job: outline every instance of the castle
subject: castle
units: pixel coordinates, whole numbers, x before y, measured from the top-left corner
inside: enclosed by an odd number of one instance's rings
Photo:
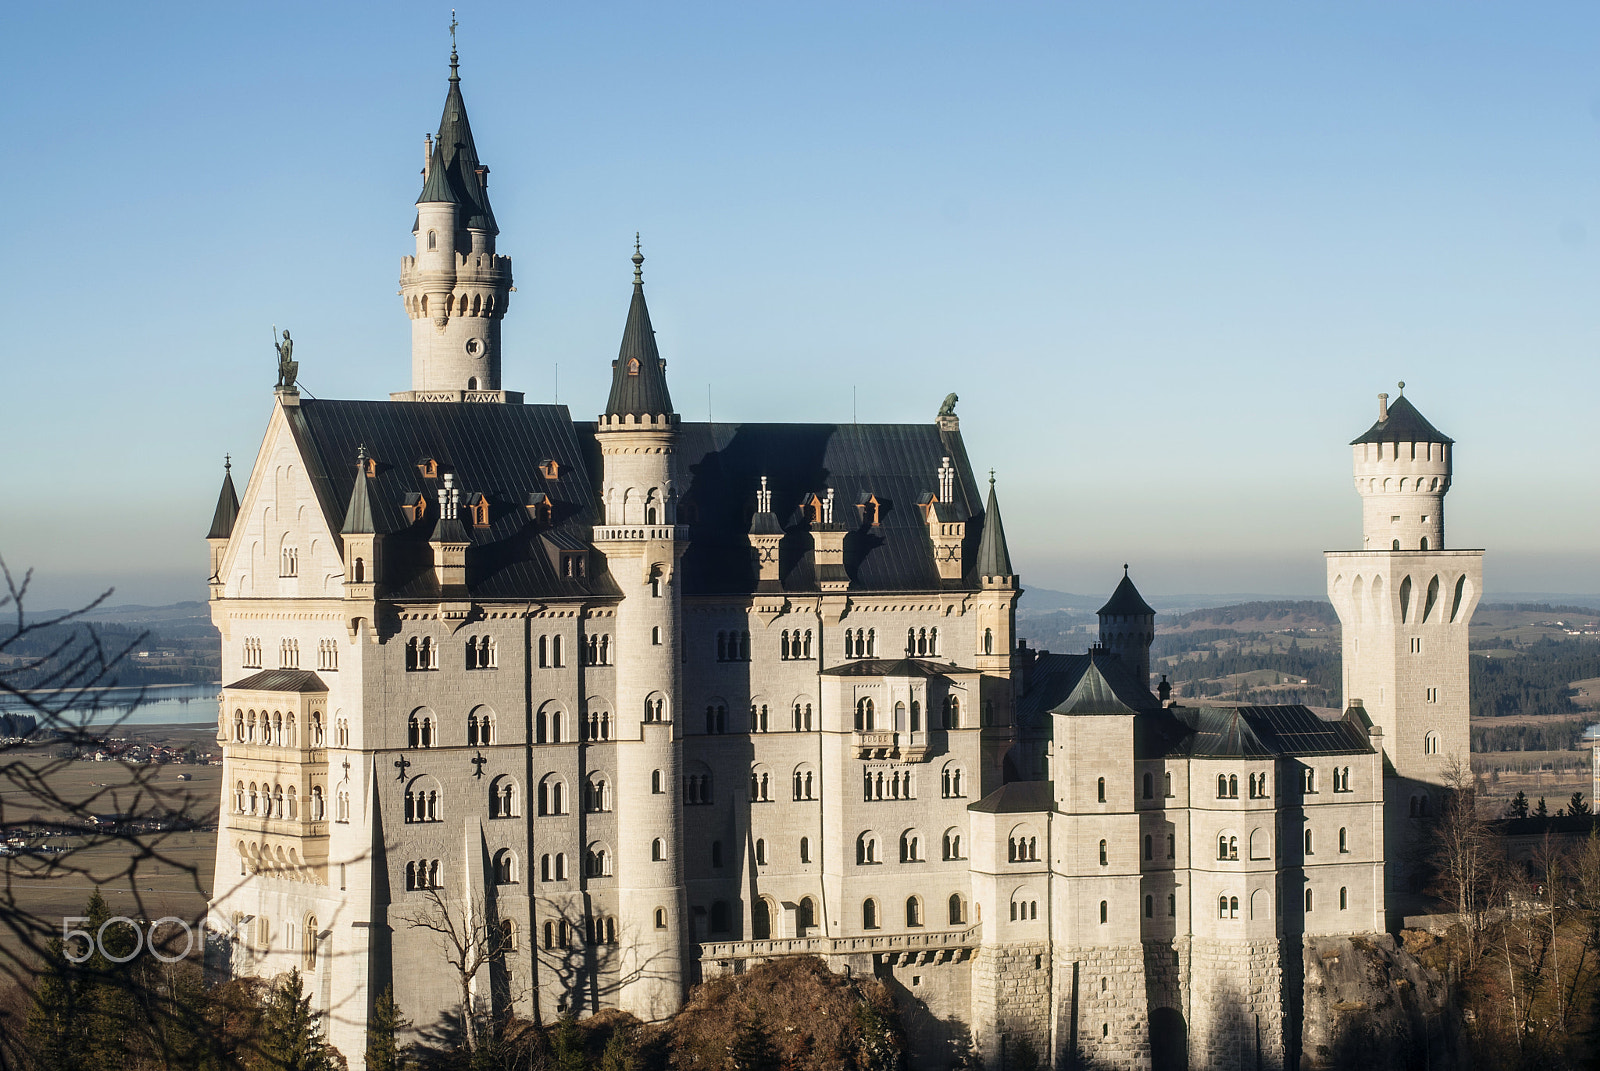
[[[1329,593],[1342,619],[1347,712],[1333,721],[1302,707],[1186,707],[1150,681],[1154,613],[1126,574],[1101,612],[1099,644],[1079,656],[1034,652],[1014,635],[1020,582],[1008,552],[994,481],[976,477],[953,411],[922,425],[692,423],[675,412],[647,308],[639,252],[609,399],[592,422],[502,388],[501,326],[513,290],[452,53],[446,107],[427,160],[400,296],[413,325],[412,388],[382,401],[310,400],[283,379],[242,499],[226,475],[209,534],[212,617],[222,636],[225,787],[209,920],[217,966],[266,978],[298,966],[337,1046],[359,1067],[371,1005],[386,987],[418,1027],[431,1028],[462,1005],[544,1019],[615,1005],[648,1020],[672,1015],[696,980],[775,957],[814,953],[839,970],[882,977],[906,1006],[965,1026],[992,1067],[1023,1037],[1058,1067],[1077,1051],[1115,1067],[1280,1067],[1295,1058],[1301,951],[1318,935],[1376,933],[1386,928],[1386,867],[1467,749],[1467,626],[1481,589],[1481,552],[1445,550],[1443,515],[1453,447],[1401,396],[1352,447],[1366,539],[1361,550],[1327,554]]]

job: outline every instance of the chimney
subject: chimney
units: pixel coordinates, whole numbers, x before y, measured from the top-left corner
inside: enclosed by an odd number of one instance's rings
[[[425,149],[423,175],[426,183],[432,156],[432,134],[428,132],[425,136]]]
[[[1389,395],[1386,393],[1378,393],[1379,405],[1379,423],[1387,421],[1388,417],[1388,401]]]
[[[1163,674],[1157,688],[1157,694],[1159,700],[1163,706],[1169,705],[1171,701],[1172,686],[1167,679],[1167,675]]]

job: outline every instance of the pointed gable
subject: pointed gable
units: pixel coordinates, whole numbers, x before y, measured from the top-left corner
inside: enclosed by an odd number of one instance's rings
[[[993,476],[991,475],[989,492],[984,517],[982,534],[977,555],[976,569],[979,576],[1012,576],[1012,568],[997,499]]]
[[[1363,435],[1351,441],[1351,446],[1366,443],[1403,442],[1421,442],[1453,444],[1454,440],[1440,432],[1424,417],[1402,393],[1398,398],[1388,405],[1386,417],[1376,422]]]

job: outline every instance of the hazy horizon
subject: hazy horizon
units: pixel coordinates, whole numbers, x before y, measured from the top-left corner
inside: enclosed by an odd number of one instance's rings
[[[1324,550],[1361,544],[1347,443],[1376,419],[1376,395],[1403,379],[1417,408],[1458,443],[1446,545],[1486,548],[1485,592],[1600,592],[1592,400],[1599,392],[1600,7],[1428,4],[1372,8],[1016,5],[654,6],[459,6],[462,88],[518,288],[505,323],[505,386],[589,420],[601,407],[628,300],[633,232],[643,231],[645,285],[678,410],[689,420],[928,421],[953,390],[974,469],[995,468],[1011,548],[1026,587],[1109,592],[1127,561],[1143,591],[1322,597]],[[436,128],[447,82],[448,6],[396,3],[382,14],[332,5],[158,10],[95,3],[11,12],[12,61],[0,74],[17,107],[10,137],[36,160],[5,172],[16,251],[0,268],[12,310],[0,413],[16,447],[0,474],[0,557],[39,572],[33,606],[74,605],[115,582],[118,603],[204,598],[205,539],[227,452],[243,485],[272,405],[272,325],[294,331],[303,384],[313,396],[379,398],[410,385],[409,323],[395,295],[399,258],[409,251],[424,132]]]

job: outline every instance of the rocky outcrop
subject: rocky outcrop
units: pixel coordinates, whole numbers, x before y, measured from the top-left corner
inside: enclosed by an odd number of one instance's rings
[[[1362,1071],[1395,1071],[1415,1067],[1467,1068],[1467,1057],[1444,977],[1422,964],[1405,945],[1386,935],[1306,938],[1304,950],[1303,1022],[1300,1051],[1303,1070],[1358,1068]],[[1418,934],[1418,939],[1432,941],[1427,934]]]

